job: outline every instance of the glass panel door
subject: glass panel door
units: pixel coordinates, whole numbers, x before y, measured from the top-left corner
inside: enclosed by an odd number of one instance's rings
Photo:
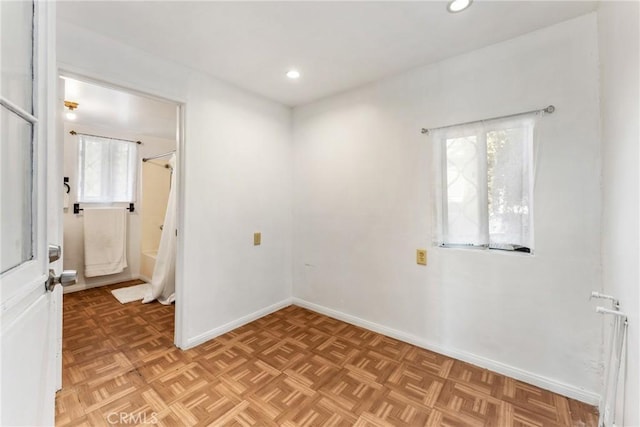
[[[61,322],[61,296],[57,296],[45,287],[49,271],[47,248],[48,236],[48,219],[56,220],[60,214],[56,211],[50,216],[47,207],[47,143],[53,144],[52,136],[55,124],[50,106],[54,98],[54,89],[49,83],[54,80],[55,66],[49,53],[54,51],[55,4],[44,1],[0,1],[0,258],[0,306],[0,346],[2,350],[2,373],[0,377],[0,389],[1,425],[55,425],[55,392],[59,350],[61,346],[56,332]]]
[[[33,58],[33,31],[34,3],[29,1],[1,1],[0,6],[0,60],[1,76],[0,85],[2,97],[11,102],[29,114],[33,114],[33,79],[34,75]]]
[[[33,109],[34,67],[33,61],[34,47],[34,3],[26,1],[0,2],[0,62],[1,66],[0,93],[0,187],[1,191],[0,222],[0,272],[4,273],[34,258],[34,158],[35,126],[37,122]]]
[[[0,259],[1,272],[4,272],[33,258],[32,211],[32,175],[33,155],[32,146],[33,124],[3,106],[1,111],[0,126],[1,149],[0,154],[0,177],[2,184],[0,215],[1,248]]]

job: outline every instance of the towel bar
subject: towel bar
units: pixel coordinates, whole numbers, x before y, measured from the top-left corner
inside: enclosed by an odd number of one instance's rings
[[[81,208],[80,209],[79,203],[74,203],[73,208],[73,213],[75,214],[79,214],[81,210],[82,211],[85,209]],[[129,203],[129,207],[125,209],[127,209],[130,212],[134,212],[135,210],[135,208],[134,203]]]

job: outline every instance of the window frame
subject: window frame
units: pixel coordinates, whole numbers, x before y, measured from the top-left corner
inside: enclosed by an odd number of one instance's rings
[[[138,173],[137,166],[139,158],[139,151],[136,143],[115,138],[111,138],[91,135],[78,135],[77,150],[77,179],[78,183],[76,196],[79,203],[88,204],[135,203],[137,198],[137,189]],[[104,159],[104,153],[101,154],[101,165],[107,167],[106,172],[101,172],[101,182],[110,185],[106,191],[101,191],[101,198],[87,198],[85,189],[86,161],[86,143],[89,141],[99,141],[102,143],[109,144],[108,151],[108,160]],[[127,171],[130,178],[127,184],[127,192],[131,197],[120,200],[115,197],[112,184],[113,183],[114,145],[119,145],[126,146],[129,152],[128,169]]]
[[[433,142],[437,145],[436,150],[436,162],[439,162],[439,174],[435,180],[439,188],[436,192],[441,197],[436,197],[437,208],[436,223],[438,229],[436,233],[435,245],[442,248],[463,249],[486,249],[508,253],[519,253],[534,254],[534,217],[533,213],[535,156],[534,157],[535,131],[536,121],[533,115],[497,119],[486,122],[476,122],[469,125],[478,125],[464,132],[466,125],[452,126],[440,130],[436,133],[437,137]],[[528,189],[528,239],[527,246],[500,244],[491,244],[489,205],[489,172],[487,152],[487,135],[491,132],[510,129],[514,129],[513,124],[519,122],[526,131],[526,144],[527,156],[522,155],[521,170],[523,177],[527,173]],[[456,138],[467,138],[475,135],[477,141],[478,155],[477,163],[483,167],[478,171],[477,194],[479,213],[478,235],[486,237],[486,243],[456,243],[446,242],[449,233],[449,197],[447,144],[449,140]],[[461,132],[453,137],[456,132]]]
[[[38,32],[38,26],[43,20],[41,9],[36,1],[23,2],[30,11],[29,44],[28,70],[23,76],[29,79],[29,96],[24,99],[15,99],[13,93],[7,94],[6,90],[16,86],[11,84],[7,87],[0,82],[0,108],[8,117],[15,118],[29,126],[29,140],[11,142],[17,144],[24,144],[29,153],[28,172],[28,181],[25,194],[21,204],[26,212],[23,212],[22,219],[28,219],[29,223],[21,223],[21,256],[17,263],[10,265],[0,265],[0,276],[3,282],[10,278],[11,285],[27,282],[34,274],[45,266],[44,252],[41,243],[45,224],[42,192],[43,162],[45,146],[46,128],[42,126],[40,119],[48,115],[45,93],[46,62],[38,49],[43,41]],[[7,71],[3,66],[2,71],[4,80]],[[2,212],[2,220],[5,221],[5,212]],[[0,119],[3,129],[6,123]],[[2,141],[4,145],[10,141]]]

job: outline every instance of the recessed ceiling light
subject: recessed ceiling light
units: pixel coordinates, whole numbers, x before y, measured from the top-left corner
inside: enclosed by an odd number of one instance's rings
[[[448,12],[454,13],[462,11],[466,9],[471,5],[472,1],[473,0],[451,0],[448,5],[447,8]]]
[[[294,69],[287,71],[286,76],[290,79],[298,79],[301,75],[299,71]]]

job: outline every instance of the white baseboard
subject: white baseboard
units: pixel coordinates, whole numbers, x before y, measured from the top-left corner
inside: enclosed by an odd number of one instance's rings
[[[144,275],[140,274],[138,277],[139,280],[142,280],[146,282],[147,283],[151,283],[151,278],[148,277]]]
[[[184,350],[187,350],[235,329],[260,318],[293,304],[291,298],[286,298],[286,299],[235,320],[196,336],[187,339],[186,347],[180,347]]]
[[[89,284],[85,283],[77,283],[73,285],[67,286],[62,289],[64,294],[82,291],[98,287],[111,285],[119,283],[141,279],[142,280],[141,276],[137,275],[129,278],[108,279],[96,282],[93,282]]]
[[[593,405],[598,405],[600,397],[597,393],[592,392],[570,385],[487,358],[463,351],[443,346],[433,343],[411,334],[397,330],[375,323],[323,306],[315,304],[299,298],[293,297],[291,303],[328,316],[411,344],[502,374],[573,399]]]

